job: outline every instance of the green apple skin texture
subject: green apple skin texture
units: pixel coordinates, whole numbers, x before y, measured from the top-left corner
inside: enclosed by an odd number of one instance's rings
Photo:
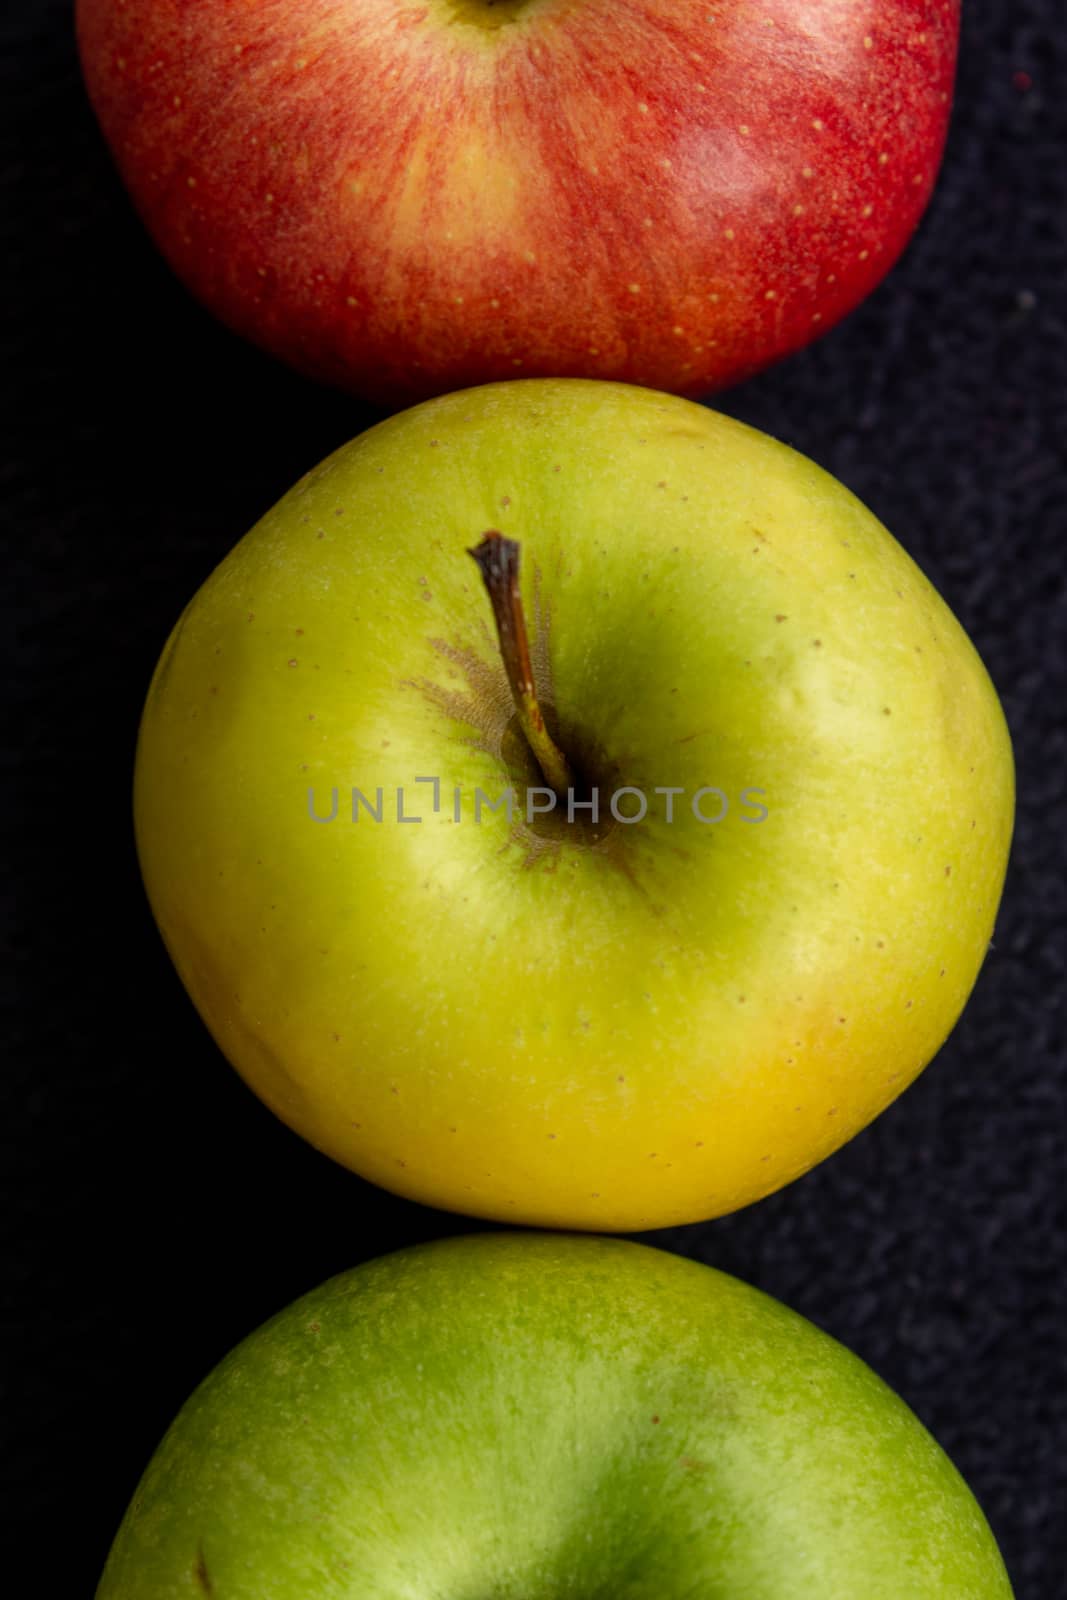
[[[389,1190],[464,1213],[540,1225],[620,1231],[679,1223],[735,1210],[797,1177],[862,1128],[913,1079],[945,1039],[969,995],[990,940],[1009,848],[1013,807],[1011,744],[994,690],[968,638],[912,561],[853,495],[798,453],[722,415],[652,391],[578,380],[528,381],[451,394],[381,423],[307,474],[223,561],[183,613],[158,666],[143,715],[135,783],[136,832],[148,896],[179,973],[221,1048],[269,1107],[318,1147]],[[641,787],[651,802],[645,822],[551,842],[471,806],[476,785],[495,800],[516,776],[511,702],[486,595],[467,551],[491,527],[518,538],[539,691],[589,772]],[[725,790],[731,810],[717,827],[695,820],[688,799],[702,785]],[[350,787],[384,797],[384,819],[351,821]],[[746,823],[738,799],[745,787],[762,789],[767,820]],[[670,825],[655,786],[684,786]],[[338,819],[316,825],[307,798],[326,816],[337,785]],[[395,788],[422,823],[396,822]],[[441,814],[433,814],[426,775],[442,779]],[[463,821],[451,819],[455,785],[464,791]]]
[[[1010,1587],[992,1535],[965,1483],[913,1414],[861,1361],[794,1312],[719,1271],[623,1240],[506,1234],[451,1240],[391,1255],[335,1278],[282,1312],[233,1351],[191,1397],[148,1466],[111,1551],[96,1600],[309,1600],[310,1596],[357,1600],[689,1600],[693,1596],[776,1600],[1009,1600]]]

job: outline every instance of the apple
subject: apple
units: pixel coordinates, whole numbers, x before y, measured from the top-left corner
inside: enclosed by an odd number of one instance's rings
[[[684,400],[622,385],[563,378],[489,386],[431,401],[374,427],[305,476],[230,553],[183,612],[147,692],[135,769],[135,828],[148,897],[181,977],[221,1048],[267,1105],[319,1148],[384,1187],[431,1204],[489,1218],[602,1231],[652,1228],[728,1212],[781,1187],[858,1132],[916,1076],[950,1031],[982,966],[1004,877],[1014,807],[1011,744],[994,690],[968,638],[913,562],[855,497],[805,458],[754,430]]]
[[[225,1600],[394,1600],[400,1596],[647,1600],[724,1596],[775,1600],[1010,1600],[1010,1585],[990,1530],[966,1485],[915,1416],[858,1358],[783,1305],[714,1269],[623,1240],[513,1234],[454,1239],[396,1253],[334,1278],[272,1319],[227,1356],[185,1405],[150,1464],[112,1547],[96,1600],[159,1600],[199,1594]]]
[[[153,237],[189,288],[230,326],[312,375],[394,405],[497,378],[569,375],[616,379],[697,395],[740,379],[825,332],[874,288],[903,249],[930,197],[951,107],[960,0],[359,0],[285,0],[236,6],[228,0],[78,0],[78,28],[87,89],[128,188]]]

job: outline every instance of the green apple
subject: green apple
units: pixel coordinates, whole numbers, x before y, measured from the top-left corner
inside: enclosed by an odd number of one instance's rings
[[[714,1600],[1010,1600],[1010,1586],[991,1534],[965,1483],[912,1413],[859,1359],[796,1314],[730,1276],[621,1239],[499,1234],[446,1241],[385,1257],[330,1281],[278,1315],[231,1353],[188,1401],[148,1467],[112,1548],[96,1600],[347,1600]]]
[[[422,1201],[486,1217],[601,1230],[659,1227],[729,1211],[782,1186],[861,1129],[917,1075],[953,1027],[988,948],[1008,853],[1014,795],[1010,743],[994,690],[968,638],[912,561],[857,499],[805,458],[753,430],[686,401],[626,386],[560,379],[495,385],[434,400],[375,427],[307,475],[224,560],[180,617],[149,690],[139,744],[134,802],[141,863],[154,912],[185,984],[223,1050],[266,1103],[317,1146],[379,1184]]]

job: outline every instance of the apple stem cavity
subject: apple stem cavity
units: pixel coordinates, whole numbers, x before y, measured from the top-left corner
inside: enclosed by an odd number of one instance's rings
[[[533,677],[526,622],[519,588],[520,544],[496,530],[488,530],[478,545],[468,551],[477,564],[492,606],[503,662],[522,731],[547,785],[562,799],[574,785],[574,778],[567,761],[547,730],[537,696]]]

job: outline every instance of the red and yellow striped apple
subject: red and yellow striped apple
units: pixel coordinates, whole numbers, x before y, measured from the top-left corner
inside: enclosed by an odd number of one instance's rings
[[[879,282],[905,244],[930,196],[947,130],[960,0],[263,0],[78,0],[79,39],[89,93],[125,180],[153,236],[191,290],[231,326],[309,373],[383,401],[400,402],[500,377],[574,375],[619,379],[695,395],[736,380],[804,345],[850,310]]]

